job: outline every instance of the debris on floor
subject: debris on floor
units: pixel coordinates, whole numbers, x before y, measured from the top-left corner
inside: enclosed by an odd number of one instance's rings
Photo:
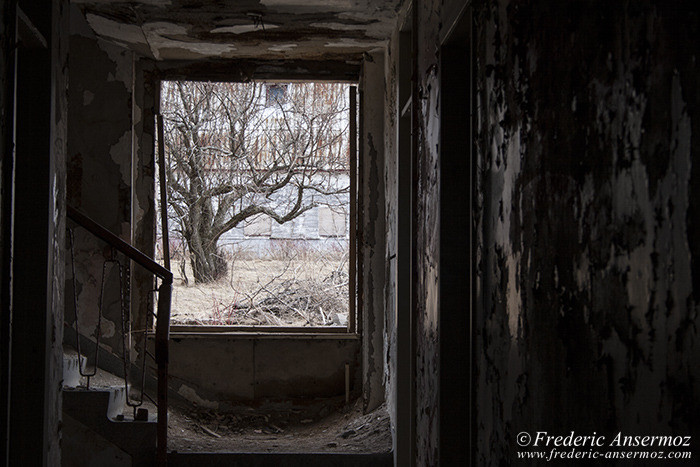
[[[324,405],[311,411],[294,408],[284,408],[272,406],[261,408],[246,407],[226,413],[219,413],[209,410],[187,410],[176,407],[170,407],[169,430],[169,450],[181,452],[363,452],[387,452],[391,450],[391,438],[389,417],[385,404],[367,414],[363,414],[361,401],[357,401],[349,406],[336,407],[332,405]]]

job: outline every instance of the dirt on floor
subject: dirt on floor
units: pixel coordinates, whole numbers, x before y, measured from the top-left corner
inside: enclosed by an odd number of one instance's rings
[[[189,452],[337,452],[367,453],[389,452],[392,446],[389,416],[384,404],[368,414],[363,414],[361,401],[357,401],[347,406],[334,407],[328,403],[316,405],[322,409],[314,415],[312,410],[274,408],[247,408],[224,414],[206,410],[187,410],[171,407],[168,434],[170,451]]]
[[[367,453],[390,452],[392,444],[389,416],[385,404],[364,415],[361,400],[356,400],[346,405],[343,397],[327,399],[276,403],[268,402],[256,407],[242,406],[224,413],[196,407],[179,405],[174,401],[169,407],[168,428],[168,450],[181,452],[303,452],[326,453]],[[97,374],[91,380],[90,388],[124,387],[123,379],[98,368]],[[154,420],[157,412],[157,406],[145,399],[140,407],[147,409],[150,419]],[[123,413],[127,419],[134,417],[133,408],[125,405]],[[87,381],[83,376],[80,383],[84,387]],[[133,391],[131,395],[138,399],[138,391]]]
[[[194,325],[236,325],[253,326],[257,325],[290,326],[345,326],[347,322],[348,302],[348,278],[346,258],[337,255],[333,257],[319,255],[293,256],[286,258],[273,258],[229,259],[229,275],[215,282],[202,284],[194,284],[189,263],[180,261],[178,266],[172,266],[175,278],[172,300],[171,324]]]

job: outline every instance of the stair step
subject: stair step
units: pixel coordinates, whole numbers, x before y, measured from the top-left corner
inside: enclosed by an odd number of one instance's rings
[[[115,421],[118,415],[121,415],[126,401],[125,396],[125,391],[123,387],[113,387],[111,388],[97,388],[85,389],[87,388],[64,389],[63,396],[63,410],[78,420],[83,416],[91,418],[98,414],[103,418]]]
[[[63,409],[64,415],[94,432],[131,456],[135,465],[149,465],[155,453],[157,424],[154,416],[149,416],[149,421],[134,421],[131,416],[120,418],[125,404],[125,391],[123,387],[113,387],[109,388],[91,388],[63,389]]]
[[[168,467],[195,467],[199,466],[216,467],[334,467],[393,467],[393,453],[371,453],[367,454],[347,453],[188,453],[170,452],[168,456]]]
[[[85,365],[85,356],[79,356],[75,350],[68,348],[64,348],[63,353],[63,386],[69,388],[74,388],[80,385],[81,381],[80,368]]]

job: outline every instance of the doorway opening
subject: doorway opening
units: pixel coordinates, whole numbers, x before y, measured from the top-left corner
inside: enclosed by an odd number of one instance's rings
[[[470,6],[465,8],[448,30],[440,49],[440,214],[439,318],[440,340],[440,460],[451,465],[466,465],[474,462],[475,404],[473,398],[474,365],[472,357],[474,348],[473,317],[475,305],[476,223],[476,171],[474,151],[474,126],[473,117],[475,106],[472,11]],[[471,358],[454,358],[454,355],[463,355]]]

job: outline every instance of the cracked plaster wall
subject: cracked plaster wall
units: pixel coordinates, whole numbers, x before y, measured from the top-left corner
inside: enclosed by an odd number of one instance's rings
[[[415,375],[416,453],[417,465],[437,465],[439,461],[438,447],[439,343],[438,313],[439,203],[439,144],[439,83],[437,71],[440,25],[440,1],[418,2],[419,28],[413,33],[418,35],[418,75],[421,97],[418,107],[419,134],[417,175],[416,213],[415,251],[414,296],[415,343],[416,359]]]
[[[132,166],[133,52],[97,39],[76,7],[72,5],[71,10],[68,154],[68,204],[80,210],[127,242],[131,242]],[[78,297],[78,320],[81,334],[92,337],[97,323],[97,311],[104,260],[111,258],[111,248],[81,228],[74,228],[76,273]],[[119,279],[116,269],[109,267],[103,309],[101,342],[111,349],[121,349],[119,291],[116,285]],[[70,326],[75,322],[72,295],[72,275],[69,257],[65,267],[68,272],[66,312],[64,317]],[[120,261],[124,264],[124,258],[120,254]],[[71,338],[68,343],[75,345]]]
[[[155,143],[155,113],[158,109],[157,94],[157,82],[147,69],[151,62],[140,57],[134,63],[134,90],[133,122],[134,136],[132,178],[133,182],[131,219],[132,225],[131,244],[150,258],[155,258],[155,224],[156,220],[155,201],[155,159],[154,155]],[[148,313],[155,309],[154,286],[153,275],[142,268],[136,268],[133,273],[131,302],[133,321],[139,324],[149,320]]]
[[[352,54],[358,59],[365,50],[381,46],[390,32],[398,0],[384,1],[369,0],[337,1],[316,0],[303,2],[280,0],[225,0],[214,2],[184,0],[119,2],[109,2],[89,0],[75,1],[85,13],[89,24],[101,37],[130,48],[142,56],[157,60],[194,60],[206,58],[238,59],[245,57],[262,59],[347,57]]]
[[[51,262],[48,274],[50,295],[48,323],[47,330],[49,337],[47,388],[56,388],[63,379],[63,316],[65,297],[63,284],[65,283],[64,258],[65,216],[66,172],[66,158],[69,108],[67,91],[69,78],[67,71],[69,48],[66,38],[69,27],[68,1],[60,0],[52,3],[52,80],[51,137],[51,158],[53,162],[52,178],[49,182],[53,205],[52,209],[53,217],[49,219],[51,236],[49,239]],[[53,465],[60,463],[61,451],[62,411],[62,392],[49,390],[45,408],[49,408],[44,416],[48,427],[44,448],[46,463]]]
[[[384,51],[380,50],[369,55],[363,65],[361,85],[362,132],[360,140],[362,145],[358,188],[361,192],[361,203],[358,207],[360,224],[362,231],[358,246],[358,254],[362,269],[360,298],[361,302],[362,319],[363,393],[365,411],[371,411],[380,405],[385,399],[383,346],[384,330],[385,298],[384,287],[386,254],[385,239],[384,142]]]
[[[700,357],[697,277],[700,273],[697,198],[700,194],[700,165],[698,158],[700,79],[697,61],[698,6],[651,1],[618,3],[490,0],[474,2],[475,54],[477,193],[477,307],[475,316],[476,356],[477,465],[490,465],[513,459],[515,435],[521,431],[633,433],[698,435]],[[438,465],[438,401],[437,238],[439,135],[439,43],[448,22],[442,1],[419,1],[418,64],[421,90],[418,201],[416,424],[417,465]],[[397,35],[388,47],[387,96],[395,95]],[[395,189],[394,142],[387,136],[387,193]],[[388,392],[392,391],[394,335],[387,336]],[[396,136],[395,110],[387,108],[387,134]],[[390,226],[397,208],[391,200],[386,207]],[[390,279],[386,292],[389,298],[395,285]]]
[[[387,409],[390,415],[393,430],[395,433],[396,413],[396,367],[397,353],[396,344],[397,334],[396,330],[397,324],[396,288],[397,266],[396,256],[397,250],[397,217],[398,169],[397,165],[398,137],[397,123],[398,87],[397,81],[398,65],[398,33],[395,33],[387,45],[384,63],[385,84],[384,101],[384,113],[385,117],[384,126],[384,171],[383,176],[385,203],[385,253],[387,257],[384,274],[384,328],[383,359],[384,379]],[[394,442],[394,451],[396,446]]]
[[[559,4],[543,1],[519,2],[486,2],[477,8],[479,129],[478,136],[482,220],[479,270],[483,279],[482,309],[477,319],[479,440],[479,461],[506,457],[516,432],[531,429],[609,433],[698,434],[698,400],[697,369],[700,365],[697,289],[693,290],[693,269],[697,273],[697,210],[689,202],[698,195],[697,140],[700,73],[697,64],[698,9],[652,1],[614,4]]]

